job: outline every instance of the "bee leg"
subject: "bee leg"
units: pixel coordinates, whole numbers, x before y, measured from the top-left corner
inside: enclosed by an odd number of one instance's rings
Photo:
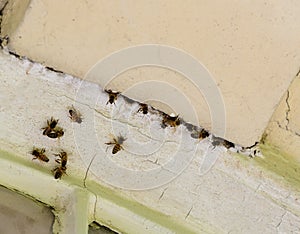
[[[55,168],[50,171],[53,172],[53,173],[57,171],[58,169],[58,167]]]
[[[112,145],[114,143],[111,142],[109,142],[104,144],[108,145]],[[107,145],[105,153],[106,151],[107,153],[107,151],[109,147]]]

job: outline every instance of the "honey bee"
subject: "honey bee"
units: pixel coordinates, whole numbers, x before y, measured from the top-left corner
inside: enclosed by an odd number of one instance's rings
[[[40,148],[42,149],[37,148],[33,148],[32,152],[30,153],[35,156],[34,157],[32,160],[39,159],[40,161],[47,162],[49,161],[49,158],[44,154],[45,152],[45,148]]]
[[[43,135],[48,135],[56,126],[59,120],[57,119],[56,121],[52,116],[50,120],[47,120],[47,126],[41,129],[44,130],[43,133]]]
[[[58,166],[60,167],[57,167],[53,170],[54,174],[54,178],[57,179],[61,179],[62,175],[65,174],[66,174],[66,170],[67,168],[62,166]]]
[[[164,128],[168,126],[173,127],[175,127],[181,124],[181,119],[180,121],[179,115],[175,116],[171,116],[167,114],[163,114],[162,127]]]
[[[209,136],[209,132],[204,129],[202,129],[198,132],[191,133],[191,137],[202,140],[203,139]]]
[[[82,116],[80,112],[75,109],[73,105],[72,106],[71,108],[70,106],[69,113],[69,118],[74,122],[76,122],[80,124],[82,121]]]
[[[106,104],[107,105],[108,103],[113,104],[115,104],[115,100],[116,102],[118,95],[121,93],[119,92],[114,92],[111,90],[110,89],[108,90],[105,89],[105,92],[108,93],[109,97],[109,99]]]
[[[66,167],[67,162],[68,158],[68,156],[66,152],[64,151],[62,151],[58,154],[53,154],[58,157],[60,158],[55,160],[55,161],[60,164],[61,164],[61,167]]]
[[[140,107],[137,112],[142,112],[143,114],[147,114],[148,112],[148,105],[143,103],[138,104],[140,105]]]
[[[219,137],[214,137],[213,140],[212,144],[214,147],[220,145],[222,145],[228,149],[232,147],[233,149],[235,146],[235,144],[231,142],[226,140]]]
[[[124,137],[120,135],[119,137],[118,135],[117,139],[115,138],[113,138],[113,142],[109,142],[104,144],[110,145],[114,145],[113,149],[112,150],[112,154],[115,154],[121,150],[121,149],[124,150],[124,147],[123,149],[122,145],[126,139],[125,137],[124,139]]]
[[[223,146],[227,148],[228,150],[230,148],[234,148],[235,146],[235,144],[229,141],[225,140],[223,142]]]
[[[62,128],[58,127],[54,129],[49,133],[46,135],[50,138],[59,138],[63,136],[64,134],[64,132]]]

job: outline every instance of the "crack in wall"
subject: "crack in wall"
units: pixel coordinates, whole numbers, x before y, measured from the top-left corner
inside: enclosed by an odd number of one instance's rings
[[[164,189],[161,194],[158,200],[160,201],[164,195],[166,191],[168,188],[168,187]]]
[[[288,89],[287,91],[287,95],[285,100],[287,108],[286,112],[285,113],[286,127],[285,125],[286,130],[290,131],[289,130],[289,122],[290,122],[289,118],[289,114],[291,110],[291,108],[289,103],[290,93]]]
[[[0,35],[1,37],[2,29],[2,25],[3,13],[8,3],[8,0],[3,4],[3,5],[1,9],[0,10]]]
[[[86,182],[88,174],[90,168],[92,163],[96,156],[96,153],[91,160],[86,171],[85,176],[83,180],[83,181],[84,188],[88,188],[86,186]]]
[[[300,74],[300,67],[297,73],[296,72],[296,76],[297,78]]]
[[[290,99],[290,92],[288,88],[285,100],[286,105],[285,118],[285,122],[286,122],[285,126],[282,125],[278,119],[276,122],[278,127],[287,131],[295,135],[300,137],[300,133],[296,132],[298,131],[294,131],[289,127],[290,121],[290,116],[289,116],[291,111],[291,107],[289,99]],[[299,72],[298,71],[297,76],[300,74],[300,69]]]
[[[95,196],[95,200],[93,213],[93,217],[94,221],[98,220],[96,218],[96,213],[97,207],[98,199],[97,195],[93,193]]]
[[[281,224],[282,224],[283,220],[287,213],[287,211],[285,211],[280,218],[280,219],[279,223],[275,226],[277,230],[278,232]]]
[[[192,206],[189,210],[185,217],[185,219],[187,219],[191,213],[191,212],[193,208],[193,204]]]

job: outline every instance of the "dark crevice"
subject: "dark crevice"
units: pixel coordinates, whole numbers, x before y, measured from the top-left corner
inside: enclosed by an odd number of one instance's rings
[[[289,128],[290,121],[289,116],[291,109],[290,102],[289,104],[290,93],[288,89],[287,91],[287,95],[285,100],[287,108],[285,112],[285,119],[286,123],[284,127],[278,120],[276,122],[278,127],[287,131],[297,136],[300,136],[300,134],[298,132],[294,131]],[[299,75],[300,74],[298,71],[297,75]]]
[[[104,226],[94,221],[95,222],[92,222],[89,226],[89,228],[88,233],[91,234],[109,234],[109,233],[113,234],[113,233],[117,234],[117,232],[113,231],[113,230],[106,226]]]
[[[5,9],[8,3],[8,0],[7,0],[4,4],[2,8],[0,10],[0,16],[3,16],[4,9]],[[1,31],[0,30],[0,32],[1,32]]]
[[[253,146],[241,146],[225,139],[220,137],[215,136],[211,133],[203,128],[204,127],[194,125],[185,121],[181,118],[177,118],[180,120],[180,125],[182,124],[190,133],[191,131],[191,137],[195,139],[195,134],[199,136],[200,141],[201,140],[210,136],[211,135],[212,142],[213,146],[221,145],[227,148],[227,149],[231,148],[235,148],[237,147],[242,149],[243,150],[252,148],[259,145],[256,141]],[[163,118],[169,115],[164,112],[149,105],[149,109],[151,110],[151,113],[160,115]],[[12,51],[8,51],[9,54],[21,60],[26,59],[31,62],[35,64],[35,61],[31,60],[24,56],[20,56],[20,55]],[[126,102],[130,103],[134,103],[135,102],[141,104],[139,101],[130,98],[121,94],[119,95],[122,96]],[[56,68],[45,66],[45,68],[51,71],[56,72],[62,74],[66,74],[62,71],[54,69]],[[87,175],[88,171],[87,169],[86,176],[84,179],[84,185],[85,187],[85,182]],[[179,125],[178,123],[175,127]]]
[[[300,74],[300,67],[297,73],[296,72],[296,76],[297,78]]]
[[[3,49],[4,46],[8,44],[9,40],[9,39],[8,35],[2,36],[2,26],[3,14],[6,7],[8,3],[8,0],[4,3],[4,4],[2,8],[0,10],[0,47]]]
[[[64,72],[56,69],[52,67],[46,66],[45,67],[45,68],[51,71],[59,73],[64,74]]]
[[[165,192],[168,188],[168,187],[164,189],[159,198],[159,200],[161,200],[165,193]]]
[[[96,156],[96,153],[91,160],[86,171],[85,176],[83,182],[84,187],[86,188],[86,181],[90,167],[92,163]]]
[[[25,58],[16,53],[12,51],[8,51],[9,54],[19,59],[23,59]]]
[[[289,121],[290,123],[289,117],[289,113],[291,109],[289,103],[289,95],[290,97],[289,92],[289,90],[287,90],[287,96],[285,102],[286,102],[287,108],[285,116],[286,122],[287,122],[285,127],[287,131],[288,129],[289,131]]]
[[[192,206],[186,215],[185,218],[186,220],[188,218],[193,208],[193,206]]]
[[[244,148],[246,149],[250,149],[258,145],[259,143],[260,142],[256,142],[252,145]],[[262,138],[263,140],[263,137]]]

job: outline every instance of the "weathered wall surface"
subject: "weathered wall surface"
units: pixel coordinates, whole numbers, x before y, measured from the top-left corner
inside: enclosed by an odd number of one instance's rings
[[[96,221],[118,231],[128,233],[211,233],[273,233],[277,232],[298,233],[300,224],[299,182],[300,114],[299,107],[300,32],[300,2],[226,1],[189,1],[182,5],[180,1],[148,2],[70,1],[31,0],[24,1],[0,1],[0,6],[6,6],[2,10],[1,37],[9,36],[7,49],[16,55],[0,54],[1,104],[0,147],[0,185],[16,190],[52,207],[55,215],[54,230],[62,233],[87,232],[88,223]],[[146,116],[138,111],[139,105],[120,95],[115,105],[106,105],[108,98],[102,87],[123,91],[126,96],[150,103],[167,113],[176,112],[187,121],[200,125],[214,132],[213,114],[220,114],[220,124],[224,120],[225,138],[235,143],[235,147],[216,146],[215,139],[212,135],[201,141],[192,137],[190,126],[182,124],[176,128],[161,128],[162,114],[152,108]],[[54,180],[52,171],[57,165],[52,154],[64,148],[70,155],[67,172],[60,181]],[[61,139],[49,139],[41,134],[41,129],[51,116],[57,117],[66,134]],[[105,143],[112,141],[119,133],[126,135],[124,150],[113,156]],[[34,145],[46,148],[51,163],[42,163],[31,158],[30,151]],[[70,122],[67,109],[73,104],[83,113],[83,122],[79,124]],[[241,145],[248,146],[263,138],[260,145],[262,156],[251,158],[246,156],[258,148],[248,149],[241,154]],[[51,72],[40,64],[35,64],[19,56],[23,56],[63,72]],[[138,48],[135,54],[127,52],[126,47]],[[146,44],[158,44],[162,46],[139,46]],[[131,66],[139,62],[139,66]]]
[[[300,148],[300,111],[299,107],[300,103],[300,75],[298,75],[293,81],[288,89],[284,95],[275,112],[266,130],[263,139],[269,144],[274,145],[277,149],[295,159],[300,162],[299,150]]]
[[[299,187],[298,171],[300,166],[285,159],[266,148],[262,148],[263,156],[251,158],[247,155],[234,153],[234,148],[227,149],[222,145],[214,145],[215,138],[211,135],[202,140],[191,137],[192,130],[182,124],[176,128],[169,127],[161,128],[162,118],[160,113],[152,110],[146,115],[137,112],[139,105],[121,96],[116,101],[116,105],[107,104],[108,96],[98,85],[87,82],[82,83],[69,75],[49,71],[39,64],[35,64],[1,53],[0,60],[1,93],[2,97],[0,135],[0,184],[8,188],[16,190],[52,207],[55,213],[54,233],[86,233],[88,224],[96,221],[121,232],[130,233],[231,233],[283,232],[298,232],[300,224]],[[58,126],[64,129],[64,135],[60,138],[51,138],[42,134],[47,120],[52,116],[59,119]],[[68,152],[67,174],[63,174],[61,180],[55,180],[52,170],[59,166],[54,156],[62,150]],[[106,143],[111,141],[121,133],[127,138],[121,151],[112,155],[112,147],[107,147]],[[48,163],[32,159],[31,151],[33,146],[45,149],[49,159]],[[73,105],[81,112],[83,119],[82,123],[72,122],[69,117],[68,108]]]
[[[8,33],[11,38],[9,48],[36,61],[82,78],[94,64],[111,54],[127,47],[146,44],[162,44],[180,49],[194,57],[207,68],[221,93],[226,111],[226,138],[243,145],[250,145],[259,139],[277,104],[299,69],[300,59],[300,32],[298,28],[300,21],[300,3],[295,1],[276,2],[252,1],[189,1],[183,4],[179,1],[147,2],[126,1],[122,3],[97,1],[45,1],[32,0],[22,21],[14,32],[8,29],[10,25],[4,25],[2,33]],[[108,86],[121,91],[127,90],[127,95],[142,101],[152,99],[157,107],[164,110],[175,110],[186,119],[209,129],[212,125],[210,112],[214,105],[206,103],[205,95],[182,74],[163,68],[143,67],[129,70],[115,78]],[[163,99],[161,90],[151,89],[146,83],[138,89],[131,89],[136,83],[153,80],[167,83],[171,90],[178,89],[178,100],[174,103],[168,103]],[[97,77],[90,77],[91,80],[104,86],[103,74],[99,73]],[[194,117],[194,108],[198,119]],[[183,98],[186,102],[180,103]]]

